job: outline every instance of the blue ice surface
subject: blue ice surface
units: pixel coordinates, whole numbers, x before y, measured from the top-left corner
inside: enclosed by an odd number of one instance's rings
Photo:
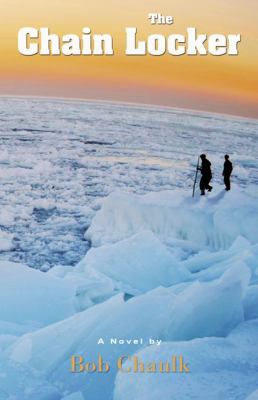
[[[140,194],[180,187],[188,190],[190,197],[192,188],[198,154],[205,152],[212,163],[213,171],[213,185],[223,185],[221,174],[224,154],[229,152],[234,164],[233,183],[243,186],[250,184],[257,184],[258,170],[258,121],[249,119],[168,108],[142,106],[103,102],[75,101],[47,99],[1,97],[0,102],[0,230],[14,234],[12,250],[1,251],[0,258],[22,262],[36,268],[49,268],[56,264],[74,265],[82,258],[90,247],[90,243],[85,240],[84,235],[98,206],[98,200],[116,190]]]

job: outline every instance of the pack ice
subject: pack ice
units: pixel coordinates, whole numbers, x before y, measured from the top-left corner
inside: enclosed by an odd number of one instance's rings
[[[0,399],[38,400],[100,400],[135,400],[165,398],[188,399],[206,399],[209,392],[209,400],[241,400],[254,398],[257,389],[258,301],[258,193],[255,187],[246,190],[238,188],[229,193],[218,191],[205,198],[192,198],[183,190],[168,191],[141,195],[114,193],[103,199],[85,235],[91,242],[91,249],[75,267],[57,265],[45,273],[17,264],[1,261],[0,320]],[[116,363],[120,356],[135,354],[144,362],[166,360],[174,354],[182,354],[190,366],[190,374],[147,374],[117,372]],[[82,355],[86,361],[96,362],[99,353],[111,366],[109,373],[71,373],[71,355]],[[149,345],[149,338],[162,340],[161,346]],[[124,339],[124,344],[111,345],[110,338]],[[135,344],[126,343],[126,339],[137,339]],[[100,337],[105,344],[98,344]]]

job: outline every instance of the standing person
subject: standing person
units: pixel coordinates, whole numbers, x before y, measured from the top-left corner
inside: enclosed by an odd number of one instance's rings
[[[201,167],[199,167],[199,169],[201,172],[202,176],[200,181],[200,185],[201,195],[205,195],[205,190],[208,190],[209,192],[212,190],[212,186],[209,185],[210,181],[212,178],[211,166],[211,162],[207,159],[205,154],[201,154],[200,157],[202,161]]]
[[[224,176],[225,190],[228,191],[229,191],[231,187],[230,178],[233,168],[232,163],[229,159],[229,155],[225,155],[225,159],[223,172],[222,175]]]

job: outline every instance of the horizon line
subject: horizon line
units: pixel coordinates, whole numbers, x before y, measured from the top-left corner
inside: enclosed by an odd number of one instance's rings
[[[192,108],[188,108],[176,106],[171,106],[152,103],[137,102],[133,102],[122,100],[111,100],[90,98],[76,97],[72,97],[54,96],[50,95],[46,96],[42,95],[29,95],[23,94],[25,95],[17,94],[0,94],[0,98],[26,98],[58,100],[68,101],[89,102],[95,102],[104,103],[129,105],[135,107],[157,108],[164,109],[193,112],[194,113],[215,115],[219,117],[234,118],[254,121],[258,123],[258,118],[254,117],[250,117],[239,115],[234,114],[229,112],[230,113],[224,113],[199,109]]]

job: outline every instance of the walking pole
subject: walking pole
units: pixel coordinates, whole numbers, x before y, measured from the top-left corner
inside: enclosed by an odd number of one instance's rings
[[[195,188],[197,180],[197,178],[199,167],[199,155],[198,158],[196,169],[195,178],[193,188],[192,197],[194,197],[195,193]]]

